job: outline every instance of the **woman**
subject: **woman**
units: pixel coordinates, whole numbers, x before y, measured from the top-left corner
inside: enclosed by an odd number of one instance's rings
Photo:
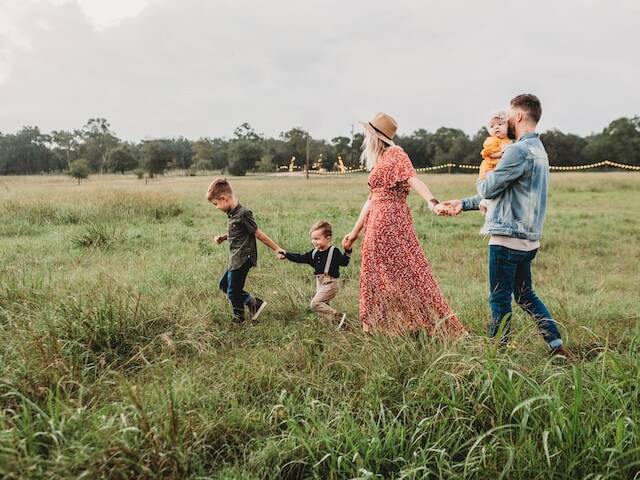
[[[426,200],[431,211],[446,213],[446,209],[435,199],[426,185],[418,178],[409,158],[401,147],[395,145],[393,141],[397,128],[395,120],[388,115],[379,112],[369,123],[361,122],[365,128],[365,137],[362,157],[371,173],[368,179],[370,194],[353,229],[343,240],[343,247],[350,249],[364,227],[365,233],[362,248],[360,283],[360,318],[365,332],[378,331],[389,334],[397,334],[425,329],[429,335],[441,337],[455,337],[467,334],[466,330],[451,310],[443,296],[417,238],[406,198],[412,188]]]

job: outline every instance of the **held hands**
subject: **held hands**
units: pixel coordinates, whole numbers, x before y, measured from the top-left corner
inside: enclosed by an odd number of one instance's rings
[[[436,215],[441,216],[452,216],[454,215],[450,207],[442,203],[439,203],[432,208],[432,212]]]
[[[214,238],[214,242],[216,245],[220,245],[222,243],[226,240],[227,240],[227,235],[216,235]]]
[[[279,260],[283,260],[286,259],[286,251],[282,249],[280,249],[275,251],[276,256]]]
[[[462,212],[462,202],[458,199],[442,202],[434,206],[433,211],[435,215],[442,216],[456,216]]]
[[[359,236],[352,231],[344,237],[342,241],[342,245],[345,250],[351,250],[353,245]]]

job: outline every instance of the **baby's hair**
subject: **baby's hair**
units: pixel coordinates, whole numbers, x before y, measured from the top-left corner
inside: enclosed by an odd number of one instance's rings
[[[507,117],[505,112],[503,111],[499,111],[501,112],[496,112],[492,114],[489,118],[487,123],[487,127],[491,127],[490,126],[494,120],[499,120],[503,123],[507,121]]]
[[[332,235],[332,227],[330,223],[326,221],[317,221],[311,226],[310,230],[310,234],[314,231],[318,230],[322,230],[322,234],[327,237],[331,237]]]
[[[224,195],[232,195],[233,193],[230,183],[228,182],[226,178],[218,178],[211,183],[208,188],[207,195],[207,201],[211,202],[212,201],[218,199]]]

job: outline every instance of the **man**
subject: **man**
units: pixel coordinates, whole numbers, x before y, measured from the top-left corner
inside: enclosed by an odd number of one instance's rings
[[[444,202],[455,215],[467,210],[478,210],[481,199],[493,199],[496,206],[487,212],[481,234],[489,234],[489,272],[491,320],[487,334],[492,338],[502,332],[501,343],[506,345],[510,330],[512,294],[520,307],[534,319],[553,355],[570,356],[565,348],[555,321],[544,304],[535,293],[532,286],[531,263],[539,249],[546,209],[549,171],[548,156],[535,130],[541,116],[541,103],[535,95],[521,94],[512,99],[507,117],[509,138],[516,140],[514,144],[507,146],[496,169],[477,181],[478,196]]]

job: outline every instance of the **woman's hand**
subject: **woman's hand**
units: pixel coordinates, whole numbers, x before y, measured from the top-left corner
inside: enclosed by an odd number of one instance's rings
[[[358,238],[358,234],[352,231],[343,238],[342,243],[343,248],[351,250],[353,245],[357,239]]]
[[[438,216],[450,216],[451,214],[449,207],[441,203],[439,203],[432,207],[432,213]]]

